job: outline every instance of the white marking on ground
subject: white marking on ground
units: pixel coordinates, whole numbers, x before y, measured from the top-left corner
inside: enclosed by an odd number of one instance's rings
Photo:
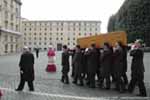
[[[74,99],[87,100],[108,100],[110,99],[106,99],[102,97],[87,97],[73,96],[68,95],[56,94],[52,94],[40,92],[35,92],[25,91],[21,91],[21,92],[29,94],[37,95],[46,96],[56,97],[61,98],[67,98]],[[10,88],[0,88],[1,90],[6,91],[7,91],[11,92],[16,93],[20,91],[16,91]]]
[[[61,98],[65,98],[70,99],[68,98],[72,99],[76,99],[79,100],[77,99],[84,100],[120,100],[122,99],[125,100],[123,99],[136,100],[134,99],[139,100],[150,100],[150,97],[143,97],[145,98],[141,97],[87,97],[75,96],[67,95],[57,94],[53,94],[41,92],[37,92],[33,91],[35,92],[25,91],[21,91],[21,92],[34,95],[36,95],[40,96],[38,95],[43,96],[48,96]],[[13,90],[15,89],[7,88],[1,88],[0,86],[0,90],[11,92],[16,93],[20,92],[18,91]]]

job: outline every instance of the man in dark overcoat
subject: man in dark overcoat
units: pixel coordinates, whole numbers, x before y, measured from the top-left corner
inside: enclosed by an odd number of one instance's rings
[[[104,43],[103,49],[103,53],[101,55],[101,62],[100,60],[101,64],[101,73],[102,77],[101,81],[102,83],[100,84],[103,84],[104,79],[106,79],[106,84],[105,87],[106,85],[105,89],[110,89],[110,84],[111,86],[110,82],[111,84],[110,80],[111,68],[111,59],[112,61],[111,57],[112,55],[109,44],[108,43]]]
[[[116,80],[115,84],[116,82],[116,90],[117,90],[121,93],[125,91],[125,86],[124,82],[122,78],[123,70],[123,50],[119,42],[117,42],[115,47],[113,55],[114,59],[113,62],[114,66],[113,64],[114,70],[114,72],[113,70]]]
[[[128,83],[128,79],[126,74],[127,70],[127,46],[125,45],[121,42],[118,43],[120,44],[123,51],[123,72],[122,77],[125,84],[126,86]]]
[[[87,71],[88,75],[89,87],[91,88],[95,88],[95,78],[96,72],[98,68],[99,62],[98,61],[99,57],[96,49],[95,44],[92,44],[87,53]]]
[[[32,53],[30,52],[28,47],[24,47],[24,51],[22,55],[21,56],[20,63],[19,64],[20,70],[21,80],[20,78],[20,83],[17,89],[15,90],[18,91],[22,91],[24,87],[26,81],[27,82],[28,82],[29,89],[30,91],[34,91],[33,80],[34,82],[34,57]]]
[[[141,47],[141,41],[139,40],[138,39],[135,43],[135,44],[130,53],[130,56],[134,57],[132,58],[131,73],[131,80],[128,87],[128,91],[132,93],[136,85],[139,87],[139,91],[140,93],[136,96],[140,96],[144,97],[147,96],[146,89],[144,83],[144,72],[145,72],[143,60],[144,54],[142,48],[141,50],[142,45]]]
[[[83,76],[82,78],[83,70],[83,56],[79,45],[76,46],[76,50],[73,60],[72,64],[73,63],[74,64],[74,68],[75,72],[74,79],[73,83],[77,84],[79,79],[80,83],[80,84],[78,85],[83,86]]]
[[[68,49],[66,45],[64,45],[63,47],[62,60],[61,58],[62,64],[61,62],[62,66],[62,75],[61,82],[68,84],[69,84],[69,79],[68,74],[70,69],[69,66],[69,54]]]

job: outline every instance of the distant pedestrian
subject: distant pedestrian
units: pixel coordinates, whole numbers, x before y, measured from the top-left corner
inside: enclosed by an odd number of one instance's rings
[[[39,48],[35,48],[36,56],[37,59],[39,56]]]
[[[20,63],[19,64],[20,70],[20,74],[21,78],[20,76],[21,80],[20,78],[20,83],[17,89],[15,90],[18,91],[22,91],[24,87],[26,81],[27,82],[28,82],[29,89],[30,91],[34,91],[33,80],[34,82],[34,57],[32,53],[30,52],[28,47],[24,47],[24,49],[22,50],[24,50],[22,55],[21,56]]]
[[[139,87],[139,91],[140,93],[136,96],[140,96],[145,97],[147,96],[146,89],[144,83],[144,72],[145,72],[143,60],[144,54],[142,49],[140,48],[142,47],[141,42],[140,40],[137,40],[132,48],[131,53],[130,51],[130,56],[134,57],[132,58],[131,73],[131,80],[128,87],[128,91],[131,93],[132,93],[136,85]]]
[[[69,54],[68,49],[66,45],[64,45],[63,48],[62,58],[61,61],[62,69],[62,73],[61,82],[68,84],[69,84],[69,79],[68,74],[70,69],[69,66],[70,68],[69,59]]]
[[[50,44],[49,49],[47,53],[48,59],[48,63],[46,69],[47,72],[56,72],[56,68],[55,59],[54,60],[55,56],[55,52],[52,45],[51,46]]]
[[[76,48],[75,54],[73,60],[72,64],[73,63],[74,64],[74,68],[75,72],[74,79],[73,83],[76,84],[78,84],[78,79],[80,82],[80,84],[78,85],[83,86],[84,85],[83,82],[83,76],[82,78],[83,70],[83,58],[81,50],[79,45],[77,45]]]

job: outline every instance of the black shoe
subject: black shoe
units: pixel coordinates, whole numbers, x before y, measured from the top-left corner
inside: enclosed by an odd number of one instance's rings
[[[69,84],[69,81],[68,81],[66,82],[65,83],[65,84]]]
[[[74,84],[77,84],[77,82],[75,81],[71,82]]]
[[[89,88],[95,88],[94,84],[93,86],[89,86]]]
[[[35,89],[30,89],[29,91],[33,92],[34,90]]]
[[[138,94],[135,96],[143,97],[147,97],[147,95],[143,94]]]
[[[22,91],[22,89],[15,89],[15,91]]]
[[[107,87],[104,89],[109,90],[110,90],[110,87]]]
[[[61,79],[60,81],[63,83],[64,83],[64,80]]]
[[[79,86],[84,86],[84,84],[80,83]]]

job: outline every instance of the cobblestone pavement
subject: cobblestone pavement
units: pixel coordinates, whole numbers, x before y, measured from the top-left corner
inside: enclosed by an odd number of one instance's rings
[[[19,82],[19,69],[18,64],[20,56],[20,54],[5,56],[0,56],[0,89],[2,90],[3,94],[2,98],[0,100],[121,100],[119,99],[126,100],[131,100],[129,99],[136,100],[134,99],[143,100],[150,100],[149,98],[135,98],[134,96],[138,91],[137,92],[138,89],[135,90],[134,94],[129,94],[127,93],[121,94],[112,90],[106,91],[108,90],[103,90],[98,88],[94,89],[91,89],[85,86],[83,87],[76,86],[70,82],[70,84],[69,85],[63,84],[60,82],[61,73],[60,58],[61,58],[60,53],[57,53],[56,60],[57,68],[57,72],[55,73],[47,73],[45,70],[47,62],[46,52],[42,52],[41,54],[40,52],[40,58],[36,59],[35,60],[35,83],[34,81],[35,87],[35,92],[29,92],[27,86],[25,86],[25,89],[21,92],[15,92],[14,90],[17,86]],[[150,61],[150,54],[146,52],[144,60],[146,72],[145,73],[145,82],[148,94],[149,97],[150,95],[150,83],[149,85],[150,79],[150,67],[149,69]],[[131,59],[129,56],[128,60],[129,64],[129,68],[128,75],[130,79],[130,67]],[[70,80],[71,82],[71,77]]]

